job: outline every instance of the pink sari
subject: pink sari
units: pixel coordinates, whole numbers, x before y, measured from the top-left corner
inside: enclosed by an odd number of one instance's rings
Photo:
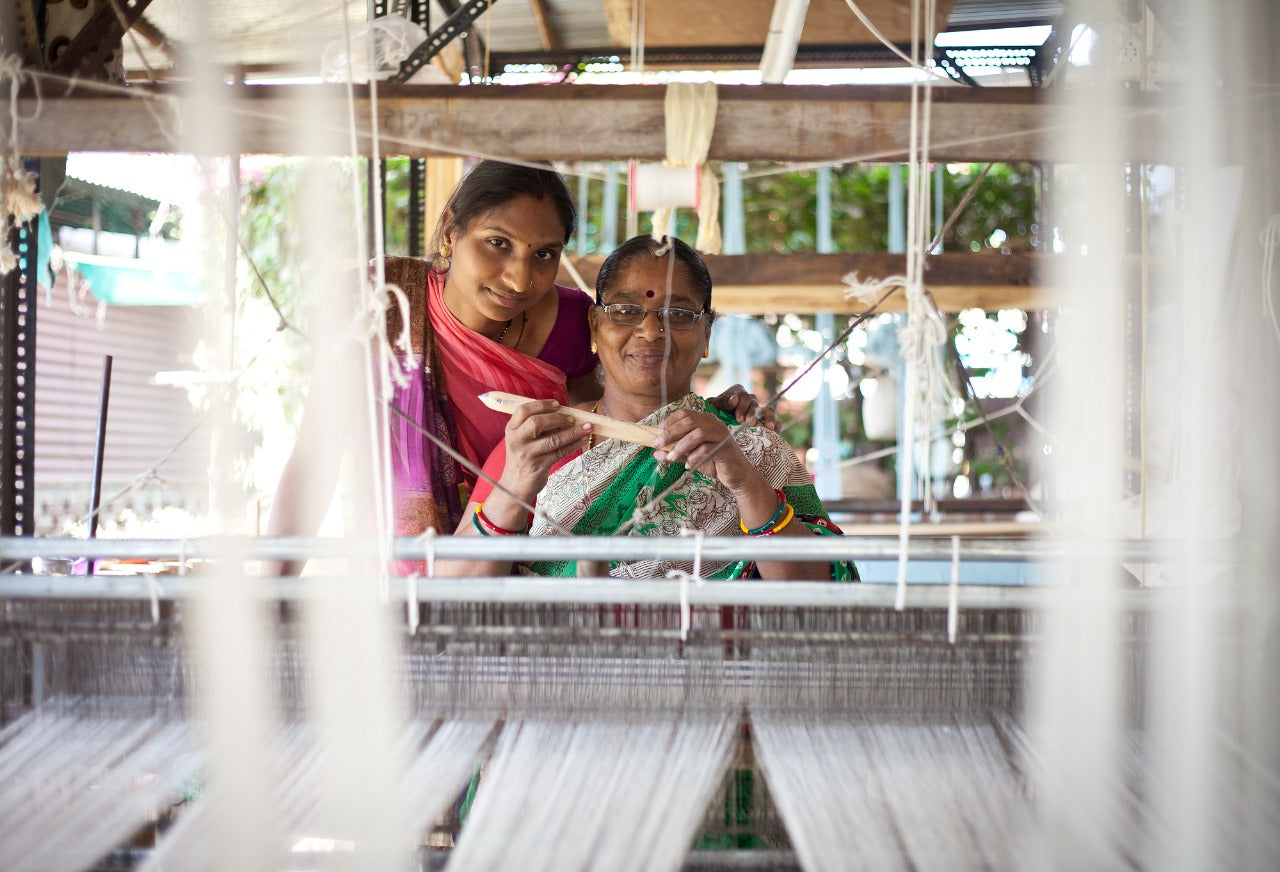
[[[428,309],[443,367],[446,393],[453,408],[457,429],[456,448],[477,467],[481,466],[495,446],[503,440],[509,415],[491,410],[478,399],[478,395],[490,390],[497,390],[537,399],[553,399],[562,404],[568,403],[565,373],[550,364],[502,345],[466,327],[448,310],[443,301],[444,273],[431,272],[428,281]],[[476,480],[476,471],[463,468],[463,477],[471,484]]]
[[[488,409],[476,397],[487,390],[500,390],[536,398],[550,398],[567,405],[566,375],[559,368],[499,344],[465,327],[445,306],[442,297],[446,273],[428,269],[426,262],[415,258],[387,258],[386,280],[396,284],[409,295],[414,349],[414,374],[407,388],[397,388],[392,401],[395,407],[389,416],[391,460],[397,536],[415,536],[433,526],[439,533],[451,533],[456,527],[477,473],[457,463],[429,437],[446,443],[478,468],[503,437],[508,416]],[[414,567],[401,566],[399,571],[413,571]]]

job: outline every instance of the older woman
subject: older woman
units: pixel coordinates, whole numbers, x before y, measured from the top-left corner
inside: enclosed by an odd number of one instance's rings
[[[674,535],[685,527],[713,535],[776,535],[796,537],[838,532],[827,516],[804,468],[783,438],[764,428],[742,427],[729,434],[733,420],[690,391],[694,372],[708,345],[714,314],[711,308],[711,278],[699,254],[678,239],[656,241],[647,236],[633,238],[614,251],[601,267],[589,325],[605,376],[600,400],[578,406],[610,417],[660,428],[653,447],[594,437],[590,424],[580,424],[552,400],[521,405],[508,422],[504,439],[487,461],[485,471],[499,486],[479,482],[456,533],[463,535],[550,535],[562,529],[580,535]],[[756,574],[768,579],[857,579],[852,564],[815,561],[705,563],[705,575],[729,579]],[[636,578],[656,577],[673,568],[691,569],[687,563],[647,560],[611,564],[611,575]],[[513,564],[500,561],[452,562],[444,571],[465,575],[507,574]],[[518,564],[520,572],[549,575],[574,574],[572,561]],[[521,504],[535,501],[540,511],[533,521]]]

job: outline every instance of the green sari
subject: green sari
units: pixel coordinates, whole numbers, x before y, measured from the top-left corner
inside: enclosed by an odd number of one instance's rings
[[[731,492],[720,483],[678,463],[657,463],[650,448],[607,438],[553,472],[538,499],[539,514],[531,526],[530,535],[555,535],[556,525],[577,535],[675,536],[685,529],[702,531],[706,536],[741,536],[737,503]],[[691,392],[639,422],[655,426],[673,411],[683,408],[715,414],[735,431],[734,440],[771,487],[783,491],[801,521],[818,535],[841,535],[820,502],[809,475],[789,445],[779,435],[765,428],[738,427],[732,416],[719,411]],[[630,578],[660,578],[675,570],[693,573],[692,561],[643,560],[610,563],[611,576]],[[727,579],[750,577],[756,573],[753,561],[703,561],[703,578]],[[521,573],[548,576],[575,576],[576,561],[539,561],[517,566]],[[858,581],[851,561],[832,562],[831,580]]]

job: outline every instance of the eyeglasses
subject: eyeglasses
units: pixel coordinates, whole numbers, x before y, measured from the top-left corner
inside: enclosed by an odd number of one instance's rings
[[[638,304],[623,303],[596,304],[603,310],[614,325],[626,327],[634,327],[640,325],[651,312],[657,314],[661,326],[676,330],[689,330],[708,313],[704,311],[695,311],[678,307],[647,308]]]

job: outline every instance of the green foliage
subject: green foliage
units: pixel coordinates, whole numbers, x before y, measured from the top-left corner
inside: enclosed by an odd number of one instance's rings
[[[408,231],[409,227],[408,213],[410,158],[390,158],[385,161],[384,195],[386,219],[384,247],[388,255],[409,255]],[[427,216],[428,224],[436,216]]]
[[[768,172],[768,167],[752,165],[744,173],[744,225],[747,252],[815,252],[817,244],[817,184],[815,171]],[[831,173],[832,235],[836,250],[846,252],[865,252],[884,251],[887,242],[889,165],[850,164],[834,168]]]
[[[743,164],[744,227],[747,253],[817,251],[817,199],[816,170],[780,170],[772,163]],[[994,164],[972,200],[943,240],[944,250],[994,248],[1007,251],[1031,249],[1036,233],[1037,180],[1034,167],[1027,164]],[[886,251],[888,245],[890,172],[898,172],[906,183],[906,170],[902,165],[852,163],[831,168],[832,236],[836,252],[869,253]],[[944,164],[942,216],[950,216],[983,169],[979,164]],[[594,179],[589,183],[587,202],[581,216],[588,236],[584,254],[596,253],[603,225],[604,180]],[[696,223],[692,210],[682,209],[677,212],[676,234],[685,240],[692,240]],[[625,179],[619,176],[618,214],[614,216],[620,240],[624,237],[627,217]],[[647,216],[640,223],[640,232],[648,231]],[[930,195],[936,190],[931,176]]]
[[[1033,250],[1039,230],[1036,216],[1039,187],[1034,167],[1027,164],[994,164],[972,200],[943,240],[944,250],[993,248],[1004,252]],[[955,170],[944,173],[943,213],[948,216],[954,211],[969,188],[981,174],[981,165],[955,165]]]
[[[815,252],[817,241],[817,188],[815,171],[768,173],[766,167],[750,166],[744,174],[746,250],[750,252]],[[1004,250],[1029,250],[1034,233],[1037,192],[1034,171],[1029,165],[995,164],[971,201],[942,242],[945,250],[986,246],[997,230],[1002,231]],[[849,164],[831,169],[832,233],[835,251],[854,253],[884,252],[888,246],[889,173],[900,172],[906,185],[906,169],[896,164]],[[961,164],[943,167],[943,217],[950,216],[983,168],[979,165]]]

